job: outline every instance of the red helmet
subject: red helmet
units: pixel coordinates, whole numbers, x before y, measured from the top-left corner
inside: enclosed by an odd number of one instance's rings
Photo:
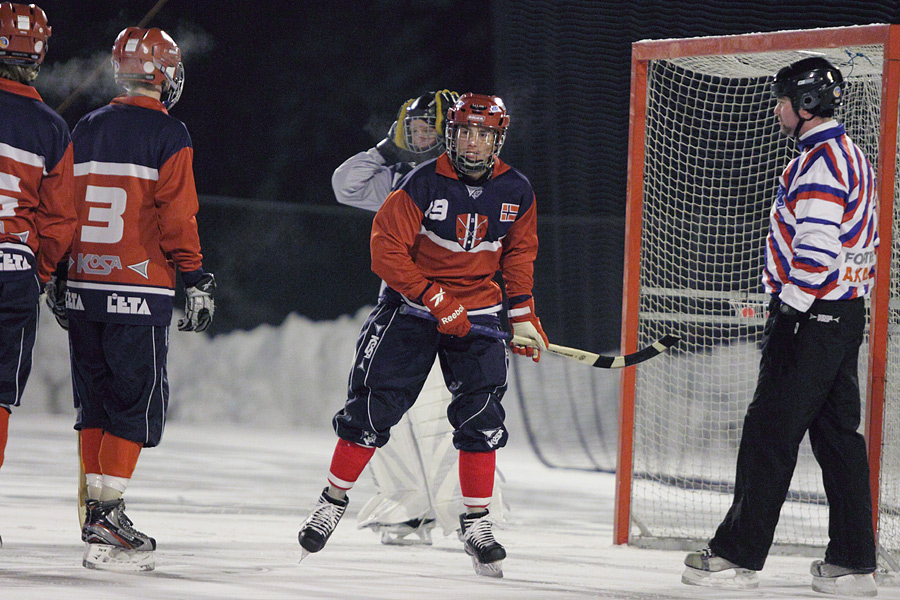
[[[477,175],[493,167],[494,158],[498,155],[505,140],[506,132],[510,119],[502,99],[496,96],[467,93],[460,97],[447,113],[446,146],[448,156],[456,169],[464,174]],[[489,157],[478,160],[467,158],[464,152],[459,152],[457,145],[460,132],[473,126],[494,132],[493,150]]]
[[[170,109],[180,98],[184,81],[184,71],[181,52],[174,40],[165,32],[157,28],[146,29],[135,27],[130,27],[120,32],[112,48],[112,61],[116,83],[124,86],[130,82],[141,82],[162,86],[163,98],[162,103]]]
[[[47,18],[45,12],[34,4],[27,5],[2,2],[0,6],[0,62],[17,65],[40,65],[44,59],[47,47],[47,41],[51,34],[51,29],[47,24]]]

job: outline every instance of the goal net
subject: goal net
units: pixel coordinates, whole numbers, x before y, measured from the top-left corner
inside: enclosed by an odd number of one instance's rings
[[[897,88],[897,74],[887,67],[886,54],[896,63],[898,48],[888,46],[890,25],[634,43],[623,336],[623,351],[629,352],[671,332],[683,337],[676,349],[623,375],[617,499],[616,542],[652,547],[686,548],[706,544],[732,501],[735,465],[744,414],[755,389],[768,296],[763,295],[760,277],[769,214],[780,174],[797,151],[794,143],[780,133],[773,113],[772,76],[782,67],[808,56],[823,56],[841,69],[848,83],[845,102],[837,115],[879,173],[882,244],[878,267],[882,298],[877,291],[869,305],[871,331],[886,331],[888,335],[867,335],[860,357],[860,376],[866,416],[861,431],[868,437],[874,481],[880,481],[878,526],[883,547],[900,551],[900,370],[898,323],[898,243],[891,247],[890,224],[900,222],[892,213],[897,164],[897,100],[882,91]],[[776,534],[776,552],[809,549],[827,544],[827,509],[820,471],[805,439]],[[872,376],[885,375],[884,390],[872,388]],[[896,79],[883,87],[885,75]]]

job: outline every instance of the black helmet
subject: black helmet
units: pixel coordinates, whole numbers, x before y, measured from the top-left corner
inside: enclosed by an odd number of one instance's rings
[[[826,59],[819,57],[810,57],[793,63],[779,70],[772,84],[772,93],[776,98],[785,97],[790,98],[795,112],[804,109],[815,116],[824,117],[833,117],[835,108],[841,105],[844,93],[844,82],[841,72]]]

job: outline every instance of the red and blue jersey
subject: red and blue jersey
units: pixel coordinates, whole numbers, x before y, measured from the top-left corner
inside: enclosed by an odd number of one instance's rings
[[[69,259],[67,306],[70,317],[129,324],[168,325],[171,320],[177,269],[184,273],[202,269],[202,259],[196,220],[198,205],[192,167],[193,152],[190,137],[183,123],[170,116],[158,100],[141,96],[123,96],[83,117],[73,131],[76,201],[78,228]]]
[[[770,212],[770,230],[766,240],[766,262],[762,277],[765,290],[798,310],[806,311],[816,299],[839,300],[868,296],[872,285],[875,268],[875,251],[878,246],[875,176],[872,166],[861,151],[846,134],[844,126],[835,121],[829,121],[808,131],[799,141],[801,154],[791,162],[780,177],[776,200]]]
[[[431,282],[437,282],[464,305],[470,314],[499,312],[503,295],[493,277],[497,271],[502,272],[508,295],[512,297],[532,294],[533,266],[538,247],[536,228],[536,200],[530,183],[523,175],[496,158],[490,178],[476,185],[469,185],[459,179],[445,153],[436,159],[423,163],[410,172],[397,189],[390,194],[374,219],[371,238],[372,270],[392,288],[414,304]]]
[[[73,153],[71,136],[65,121],[44,103],[36,90],[30,86],[0,77],[0,282],[15,280],[36,272],[42,282],[46,282],[60,261],[64,259],[76,228],[75,206],[72,199],[73,185]]]

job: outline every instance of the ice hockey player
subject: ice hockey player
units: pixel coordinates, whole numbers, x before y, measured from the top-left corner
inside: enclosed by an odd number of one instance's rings
[[[35,341],[41,289],[70,245],[76,224],[75,208],[71,198],[73,187],[73,159],[71,137],[66,122],[45,104],[32,85],[44,60],[51,31],[44,11],[37,6],[2,2],[0,6],[0,195],[3,199],[0,214],[0,466],[3,462],[11,408],[19,405],[32,365],[32,350]]]
[[[706,549],[686,555],[682,581],[687,584],[757,588],[757,571],[763,569],[795,468],[799,444],[806,433],[822,473],[829,509],[829,541],[824,558],[811,564],[812,588],[821,593],[875,597],[876,542],[874,537],[866,441],[858,431],[861,415],[857,362],[866,324],[866,302],[875,268],[875,250],[878,244],[874,169],[834,116],[846,92],[842,73],[823,57],[808,57],[778,70],[772,85],[776,114],[782,133],[795,139],[801,151],[782,173],[771,214],[762,277],[764,288],[771,296],[756,390],[745,417],[739,451],[733,503]]]
[[[166,363],[177,267],[187,295],[186,315],[178,323],[179,330],[203,331],[210,325],[214,311],[215,277],[203,270],[196,219],[198,201],[193,177],[191,140],[183,123],[167,114],[181,96],[184,77],[181,52],[173,39],[162,30],[128,27],[118,35],[111,53],[116,81],[127,93],[80,119],[73,132],[78,228],[67,264],[57,270],[59,293],[47,299],[53,309],[68,319],[74,394],[88,497],[82,538],[85,543],[84,567],[147,570],[154,568],[155,539],[133,528],[122,499],[143,448],[155,447],[161,440],[169,397]]]
[[[459,517],[464,544],[478,574],[501,578],[505,549],[495,540],[489,510],[495,472],[495,451],[508,442],[501,400],[507,388],[507,354],[503,341],[469,333],[472,323],[500,329],[501,290],[492,277],[501,271],[510,301],[509,317],[516,334],[530,338],[535,347],[513,346],[514,351],[538,359],[549,343],[535,312],[532,296],[533,266],[537,251],[536,202],[529,180],[498,158],[510,120],[502,100],[496,96],[465,94],[447,111],[446,152],[416,167],[389,196],[375,217],[370,244],[373,270],[388,286],[361,331],[350,379],[348,400],[332,421],[339,439],[333,455],[327,485],[298,533],[304,556],[322,549],[348,506],[347,494],[376,450],[388,441],[391,429],[415,401],[437,355],[452,399],[448,411],[455,446],[459,451],[459,478],[466,512]],[[403,304],[429,310],[438,323],[402,313]]]
[[[358,524],[380,533],[383,544],[432,544],[431,532],[439,523],[447,535],[458,531],[458,522],[454,507],[459,501],[457,470],[458,454],[452,444],[452,429],[444,417],[451,397],[439,376],[439,368],[435,367],[429,374],[421,396],[391,431],[391,441],[374,455],[369,465],[377,493],[365,503],[358,515]],[[446,111],[459,97],[458,93],[444,89],[426,92],[403,103],[385,138],[374,147],[350,157],[336,169],[332,177],[332,184],[337,202],[375,212],[382,206],[388,194],[415,165],[438,156],[444,150]],[[502,508],[502,497],[496,483],[493,505]]]

